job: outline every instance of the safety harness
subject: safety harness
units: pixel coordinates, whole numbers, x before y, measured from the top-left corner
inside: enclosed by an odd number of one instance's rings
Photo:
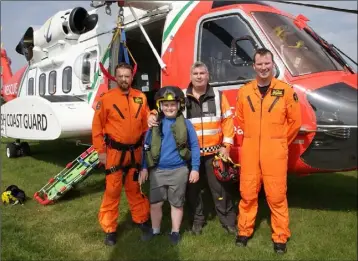
[[[145,158],[148,168],[152,168],[156,166],[159,160],[161,147],[162,132],[161,131],[162,125],[160,122],[159,126],[152,127],[149,131],[151,132],[146,140],[144,144]],[[171,128],[176,144],[178,151],[180,155],[183,160],[188,161],[191,159],[191,152],[188,147],[187,142],[187,129],[184,116],[181,114],[176,117],[176,122],[172,124]]]
[[[135,144],[124,144],[116,141],[112,139],[106,134],[104,137],[104,141],[107,146],[108,147],[117,150],[121,152],[121,155],[120,160],[118,165],[110,167],[109,169],[105,169],[106,176],[107,175],[108,175],[116,172],[120,170],[122,170],[122,184],[126,183],[125,182],[125,178],[128,173],[129,170],[133,168],[136,169],[135,176],[134,178],[136,179],[139,172],[141,168],[141,164],[137,163],[136,163],[134,151],[138,148],[142,146],[142,142],[143,140],[142,136]],[[128,152],[130,152],[131,160],[130,164],[127,165],[123,165],[124,160],[127,153]]]

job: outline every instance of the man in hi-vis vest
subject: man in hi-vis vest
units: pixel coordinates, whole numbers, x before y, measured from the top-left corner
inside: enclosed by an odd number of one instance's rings
[[[192,225],[192,233],[196,235],[200,234],[206,221],[203,211],[203,203],[201,195],[202,184],[203,180],[207,180],[214,201],[216,212],[222,225],[229,233],[236,234],[236,228],[235,224],[236,218],[236,214],[232,199],[227,187],[230,183],[221,182],[215,177],[213,166],[213,161],[215,154],[219,152],[226,157],[229,157],[230,148],[233,143],[234,132],[233,115],[226,97],[223,93],[212,87],[208,84],[209,74],[207,66],[201,62],[196,62],[192,65],[191,72],[191,82],[186,91],[187,104],[184,113],[185,117],[191,121],[196,131],[199,142],[201,155],[200,174],[199,182],[195,183],[189,183],[187,189],[187,201],[190,213]],[[148,126],[157,126],[156,117],[152,113],[148,119]]]

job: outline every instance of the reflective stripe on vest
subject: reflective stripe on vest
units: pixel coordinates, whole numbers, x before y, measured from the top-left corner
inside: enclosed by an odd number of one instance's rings
[[[223,141],[223,135],[221,127],[221,120],[228,117],[232,115],[231,109],[222,114],[221,107],[221,102],[220,95],[219,91],[215,88],[213,89],[215,96],[214,100],[215,104],[215,116],[205,117],[198,117],[189,119],[195,128],[199,143],[201,149],[200,150],[202,155],[215,153],[218,149],[219,150]],[[187,118],[186,108],[183,112],[184,117]],[[186,95],[187,89],[183,90],[185,97]],[[204,144],[201,143],[204,138]],[[232,141],[228,143],[233,143],[233,139]]]

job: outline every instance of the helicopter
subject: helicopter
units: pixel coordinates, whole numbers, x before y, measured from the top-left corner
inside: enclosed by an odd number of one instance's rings
[[[7,144],[6,155],[10,158],[30,154],[29,144],[19,140],[90,139],[92,119],[97,102],[101,94],[117,86],[113,80],[114,69],[121,59],[135,66],[135,87],[146,94],[150,108],[154,107],[153,98],[159,86],[174,85],[186,90],[190,80],[189,68],[197,60],[206,63],[210,74],[210,85],[225,93],[234,111],[237,89],[255,78],[253,67],[253,54],[257,48],[266,47],[274,54],[275,77],[291,84],[298,96],[302,112],[302,126],[295,140],[289,147],[288,171],[297,175],[305,175],[313,173],[357,170],[357,74],[347,61],[356,62],[336,47],[325,40],[308,25],[309,19],[301,14],[295,17],[262,1],[129,1],[91,1],[91,11],[78,7],[58,12],[51,17],[37,30],[33,27],[27,28],[15,50],[24,57],[28,64],[12,75],[9,59],[5,50],[1,48],[2,78],[3,84],[1,92],[4,103],[1,107],[1,135],[17,140]],[[235,139],[230,156],[236,162],[240,162],[240,150],[243,133],[235,121]],[[282,3],[302,5],[335,11],[357,13],[352,10],[284,1],[274,1]]]

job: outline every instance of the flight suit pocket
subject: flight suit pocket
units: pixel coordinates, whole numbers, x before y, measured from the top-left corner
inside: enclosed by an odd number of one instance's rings
[[[270,122],[274,124],[279,124],[283,125],[285,121],[285,110],[283,102],[279,97],[276,97],[269,106],[265,108],[267,111],[269,115]]]
[[[258,190],[257,186],[256,177],[254,174],[248,174],[250,175],[245,175],[245,177],[240,177],[240,193],[242,198],[247,201],[256,199],[258,195]]]
[[[286,197],[287,189],[287,180],[286,175],[276,176],[278,175],[274,176],[265,176],[263,177],[265,186],[264,184],[265,193],[267,197],[267,199],[271,205],[276,204],[282,204]]]
[[[280,139],[284,138],[285,126],[283,124],[277,123],[271,123],[270,126],[270,137],[274,139]]]
[[[278,159],[287,159],[288,157],[288,152],[287,141],[286,141],[283,139],[272,139],[272,146],[273,150],[272,152],[274,156],[273,158]]]

